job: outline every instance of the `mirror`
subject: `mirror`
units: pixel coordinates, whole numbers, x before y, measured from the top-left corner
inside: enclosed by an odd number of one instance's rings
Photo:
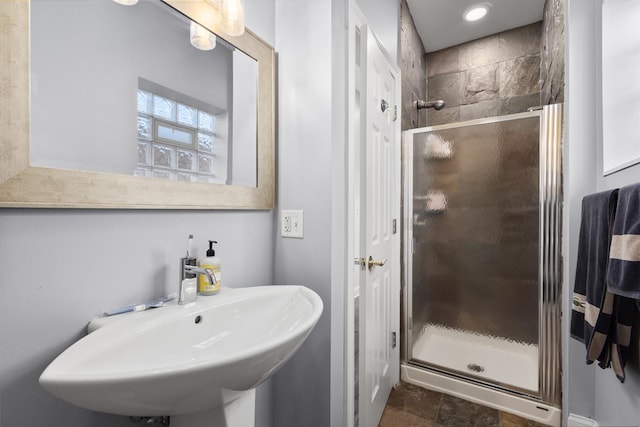
[[[248,31],[236,38],[225,34],[217,25],[217,9],[208,1],[144,1],[129,7],[107,0],[84,2],[62,2],[47,0],[22,1],[0,4],[2,14],[9,17],[12,25],[2,27],[2,49],[9,54],[3,56],[0,77],[10,82],[9,96],[0,99],[0,107],[9,119],[9,131],[0,138],[0,206],[17,207],[179,208],[266,209],[273,207],[274,177],[273,106],[273,48]],[[191,20],[217,35],[214,50],[196,49],[190,41]],[[105,16],[113,16],[116,23],[110,27]]]

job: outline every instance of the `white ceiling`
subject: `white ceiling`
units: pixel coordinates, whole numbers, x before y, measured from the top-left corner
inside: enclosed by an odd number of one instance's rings
[[[542,20],[545,0],[407,0],[410,11],[426,51],[431,52],[510,29],[515,28]],[[479,3],[491,4],[489,14],[480,21],[472,22],[465,22],[462,17],[464,11],[470,6]]]

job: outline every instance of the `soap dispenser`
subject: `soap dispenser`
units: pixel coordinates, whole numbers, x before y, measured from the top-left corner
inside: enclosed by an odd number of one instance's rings
[[[206,257],[200,261],[200,268],[211,269],[216,280],[216,284],[210,284],[206,277],[200,274],[199,281],[199,293],[202,295],[213,295],[219,292],[221,285],[221,259],[215,255],[215,252],[213,248],[213,244],[217,244],[217,241],[209,240],[209,248],[206,252]]]

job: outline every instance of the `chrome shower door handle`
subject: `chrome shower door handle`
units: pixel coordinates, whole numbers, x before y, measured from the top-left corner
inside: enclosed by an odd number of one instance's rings
[[[386,259],[384,260],[373,260],[372,256],[369,256],[367,263],[367,266],[370,271],[374,266],[384,266],[387,261]]]

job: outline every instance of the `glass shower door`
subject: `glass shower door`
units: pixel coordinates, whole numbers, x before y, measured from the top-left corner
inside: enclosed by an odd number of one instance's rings
[[[540,115],[520,114],[513,118],[500,118],[425,128],[412,134],[407,148],[412,151],[412,165],[406,170],[412,180],[410,197],[410,235],[408,307],[408,360],[412,363],[531,394],[539,392],[540,233]]]

